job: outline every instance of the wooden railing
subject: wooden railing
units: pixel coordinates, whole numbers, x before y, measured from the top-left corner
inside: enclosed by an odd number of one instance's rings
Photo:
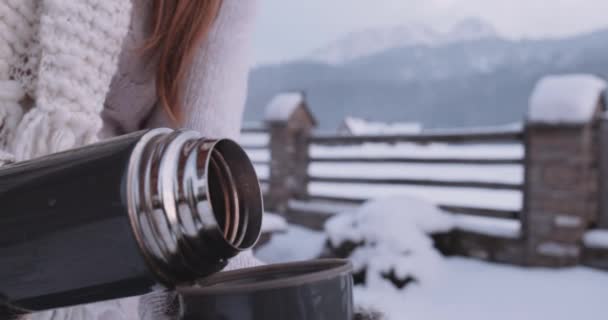
[[[348,145],[370,143],[388,143],[390,144],[408,142],[417,143],[459,143],[510,142],[523,139],[523,133],[519,130],[500,130],[495,132],[454,133],[438,133],[418,134],[396,135],[363,135],[351,136],[329,135],[318,135],[310,137],[310,143],[324,145]]]
[[[352,136],[321,134],[312,134],[301,143],[294,146],[282,146],[282,149],[295,148],[306,148],[306,161],[294,169],[302,174],[301,185],[293,186],[283,183],[284,187],[294,189],[289,198],[300,200],[359,204],[365,202],[368,198],[324,195],[308,193],[308,183],[329,183],[339,185],[350,185],[409,186],[476,189],[522,191],[524,187],[522,183],[479,181],[472,179],[457,180],[436,178],[378,177],[371,177],[311,175],[308,168],[312,164],[363,164],[369,166],[392,164],[426,164],[488,166],[504,165],[524,167],[524,158],[515,156],[459,157],[453,155],[445,157],[432,156],[416,157],[407,154],[384,156],[321,156],[310,155],[310,146],[338,147],[370,144],[395,145],[401,143],[409,143],[420,147],[440,143],[452,146],[478,144],[523,144],[524,135],[521,130],[495,130],[497,131],[445,133],[439,132],[411,135],[369,136]],[[439,204],[442,209],[458,214],[465,214],[512,219],[519,219],[520,210],[489,208],[448,204]],[[268,134],[268,143],[243,143],[245,149],[252,152],[266,150],[270,155],[272,140],[271,131],[260,125],[249,125],[243,128],[243,134]],[[290,171],[279,167],[283,164],[279,161],[272,161],[272,154],[270,161],[253,160],[255,165],[267,166],[281,172]],[[270,177],[261,177],[260,181],[265,184],[270,184]],[[278,178],[285,180],[290,178],[278,175]],[[324,217],[332,212],[323,212]],[[267,194],[267,198],[273,198],[272,194]],[[288,204],[284,209],[289,210]],[[284,134],[283,131],[275,134]],[[274,182],[280,184],[280,180]]]

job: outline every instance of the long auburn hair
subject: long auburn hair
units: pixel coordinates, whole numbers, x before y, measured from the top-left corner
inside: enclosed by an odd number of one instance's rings
[[[143,45],[142,51],[155,57],[157,65],[156,76],[156,82],[157,96],[173,122],[177,124],[182,121],[183,116],[180,109],[182,101],[181,97],[186,75],[199,45],[207,36],[220,10],[222,0],[153,0],[153,9],[151,23],[152,32]]]

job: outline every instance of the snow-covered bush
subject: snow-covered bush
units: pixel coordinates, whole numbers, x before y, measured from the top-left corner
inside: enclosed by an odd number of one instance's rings
[[[393,286],[400,289],[410,283],[421,283],[430,282],[437,274],[441,264],[441,255],[434,247],[430,234],[446,232],[452,228],[452,220],[450,215],[440,210],[436,205],[417,198],[402,195],[368,201],[354,212],[345,212],[330,219],[325,226],[329,244],[332,249],[338,256],[351,259],[354,265],[357,282],[364,283],[369,287]]]

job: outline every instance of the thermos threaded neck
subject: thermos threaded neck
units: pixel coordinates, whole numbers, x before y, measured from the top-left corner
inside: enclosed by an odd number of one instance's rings
[[[164,284],[171,287],[181,283],[190,282],[222,269],[229,259],[239,252],[253,247],[260,235],[263,209],[261,191],[253,165],[242,148],[234,141],[226,139],[212,140],[201,137],[199,133],[192,131],[173,131],[169,129],[154,129],[145,134],[136,145],[129,161],[126,180],[126,195],[130,219],[136,239],[149,266]]]

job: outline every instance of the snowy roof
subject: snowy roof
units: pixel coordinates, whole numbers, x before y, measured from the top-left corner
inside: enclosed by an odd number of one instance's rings
[[[528,120],[533,123],[556,124],[583,124],[589,122],[593,116],[598,102],[603,93],[606,88],[606,82],[602,79],[593,75],[579,74],[572,75],[558,75],[548,76],[540,80],[536,86],[530,100]]]
[[[299,105],[300,106],[304,101],[304,94],[301,92],[285,92],[277,95],[273,98],[269,104],[266,109],[265,116],[265,121],[287,121]]]

